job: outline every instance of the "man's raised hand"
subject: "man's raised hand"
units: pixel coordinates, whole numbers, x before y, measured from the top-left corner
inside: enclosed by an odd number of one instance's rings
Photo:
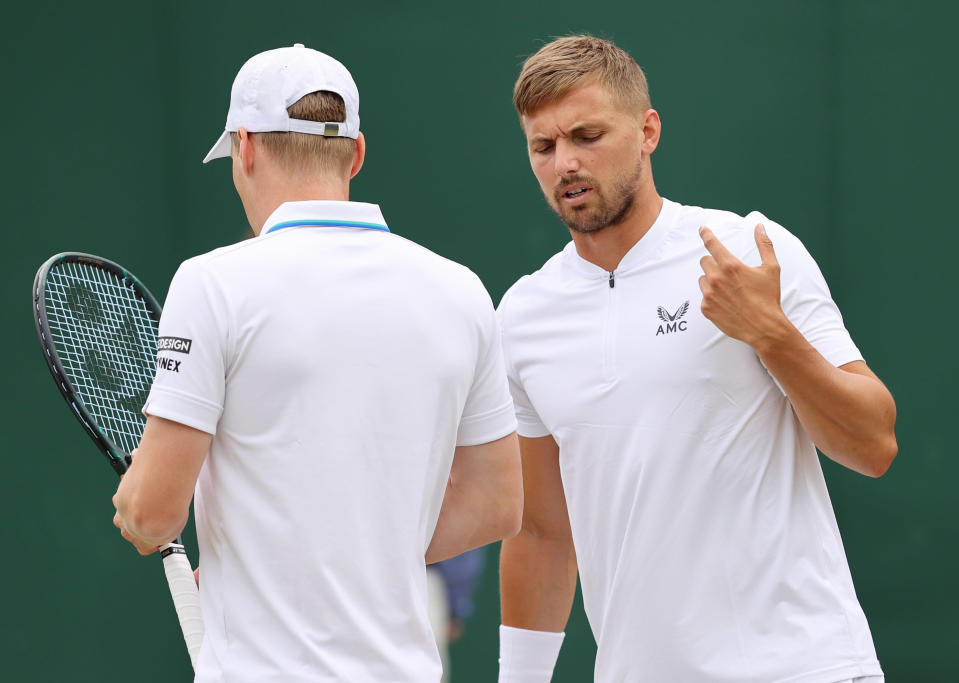
[[[760,344],[773,341],[783,322],[787,322],[780,303],[780,268],[773,246],[761,223],[755,227],[755,238],[762,264],[756,267],[748,266],[735,257],[707,227],[700,228],[700,235],[709,254],[703,257],[700,262],[704,274],[698,279],[703,296],[701,310],[705,316],[727,335],[745,342],[756,348]]]

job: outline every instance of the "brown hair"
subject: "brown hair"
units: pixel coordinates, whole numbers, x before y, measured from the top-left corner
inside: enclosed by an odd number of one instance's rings
[[[355,140],[344,137],[328,137],[320,135],[294,132],[259,132],[252,133],[272,157],[276,159],[287,171],[296,174],[348,174],[352,163],[355,150]],[[342,122],[346,120],[345,104],[341,96],[330,91],[318,91],[306,95],[287,108],[290,118],[320,122]],[[238,147],[238,135],[231,132],[234,148]]]
[[[514,106],[521,116],[529,114],[541,106],[552,102],[568,93],[575,87],[591,80],[597,80],[617,99],[624,108],[639,114],[649,109],[651,105],[647,81],[643,71],[631,56],[611,42],[588,35],[576,35],[559,38],[548,43],[526,60],[514,87],[513,98]]]

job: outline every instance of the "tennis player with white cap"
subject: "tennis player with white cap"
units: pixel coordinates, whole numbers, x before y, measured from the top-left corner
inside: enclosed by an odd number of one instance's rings
[[[428,620],[425,565],[518,532],[522,506],[522,486],[514,418],[493,305],[478,278],[467,269],[390,232],[378,206],[349,201],[349,184],[364,162],[366,147],[359,125],[359,96],[349,71],[335,59],[300,45],[256,54],[240,70],[234,82],[225,130],[204,161],[231,156],[234,182],[256,238],[184,261],[171,284],[160,325],[161,338],[179,338],[179,344],[161,344],[156,378],[144,410],[149,419],[133,465],[117,490],[115,525],[144,554],[177,535],[186,523],[193,495],[202,566],[201,597],[206,633],[197,668],[196,681],[315,683],[321,681],[436,683],[442,670]]]

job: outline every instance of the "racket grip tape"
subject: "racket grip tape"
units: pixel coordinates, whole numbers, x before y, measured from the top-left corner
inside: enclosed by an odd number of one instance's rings
[[[204,628],[200,606],[198,587],[188,558],[182,545],[173,541],[161,547],[160,552],[163,561],[164,569],[175,608],[193,668],[196,670],[197,659],[204,635]]]

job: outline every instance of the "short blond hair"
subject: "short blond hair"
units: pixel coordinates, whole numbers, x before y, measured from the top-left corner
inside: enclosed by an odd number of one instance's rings
[[[645,75],[632,56],[609,41],[583,34],[559,38],[545,45],[526,60],[514,87],[513,96],[514,105],[520,116],[528,115],[540,107],[562,97],[578,86],[594,80],[603,85],[625,109],[640,114],[651,107],[648,85]]]
[[[268,153],[288,172],[299,175],[331,174],[342,175],[349,173],[356,149],[354,140],[346,137],[328,137],[320,135],[295,132],[259,132],[253,134]],[[287,108],[290,118],[320,122],[342,122],[346,120],[345,104],[341,96],[330,91],[318,91],[306,95]],[[238,146],[238,137],[236,133],[231,133],[234,149]]]

